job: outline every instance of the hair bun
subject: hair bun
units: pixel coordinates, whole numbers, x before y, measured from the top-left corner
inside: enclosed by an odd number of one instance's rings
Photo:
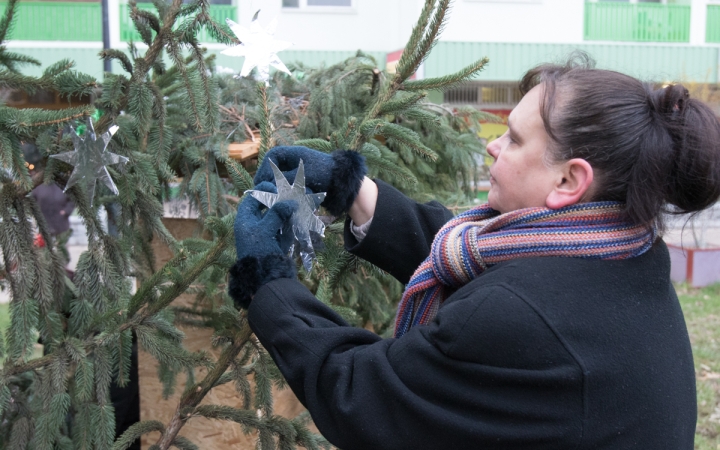
[[[672,84],[660,89],[657,89],[649,93],[651,103],[657,112],[661,114],[664,118],[674,119],[678,117],[682,117],[690,96],[689,92],[682,84]]]

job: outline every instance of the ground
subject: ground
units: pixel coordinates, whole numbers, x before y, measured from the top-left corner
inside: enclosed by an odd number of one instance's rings
[[[697,382],[698,408],[698,419],[695,443],[695,450],[720,450],[720,284],[702,288],[694,288],[679,283],[676,288],[686,320],[693,349]],[[0,330],[6,330],[9,321],[8,292],[0,292]],[[676,237],[672,241],[681,241],[688,245],[692,240],[688,228],[680,237],[680,231],[670,229],[666,235],[666,240],[672,236]],[[70,269],[74,268],[80,254],[87,247],[72,244],[69,248],[71,255]],[[707,240],[714,244],[720,244],[720,227],[713,227],[707,235]]]
[[[720,284],[701,289],[695,289],[682,285],[676,286],[683,310],[690,335],[695,363],[697,383],[698,409],[698,421],[696,430],[695,449],[700,450],[720,450]]]

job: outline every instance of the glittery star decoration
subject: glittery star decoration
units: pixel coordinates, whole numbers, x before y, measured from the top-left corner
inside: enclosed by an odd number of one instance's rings
[[[88,191],[91,207],[93,202],[97,179],[104,183],[116,196],[119,192],[105,166],[129,162],[128,158],[106,151],[107,145],[119,127],[114,125],[98,139],[95,132],[92,119],[88,117],[85,133],[81,137],[72,126],[70,127],[75,151],[49,156],[75,166],[63,192],[78,183],[83,184]]]
[[[230,19],[226,19],[227,24],[240,41],[239,45],[226,49],[220,53],[231,56],[246,57],[239,77],[248,76],[253,68],[257,67],[258,71],[256,78],[269,86],[270,66],[287,73],[291,73],[279,58],[277,53],[291,46],[290,42],[273,39],[277,24],[276,18],[264,29],[257,20],[259,10],[252,19],[250,29],[240,25]]]
[[[325,198],[326,193],[306,194],[305,184],[304,165],[302,160],[300,160],[296,176],[292,186],[275,164],[270,161],[275,178],[278,194],[255,190],[248,191],[256,199],[269,208],[277,202],[287,200],[293,200],[297,202],[298,208],[291,218],[291,223],[295,240],[290,253],[299,254],[306,272],[311,270],[315,254],[311,238],[311,231],[323,237],[325,225],[314,213]]]

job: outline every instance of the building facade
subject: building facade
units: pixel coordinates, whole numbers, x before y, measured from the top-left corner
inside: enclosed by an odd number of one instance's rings
[[[474,82],[432,97],[434,101],[470,105],[500,111],[512,108],[519,100],[515,85],[526,70],[541,62],[562,60],[573,50],[584,50],[596,59],[598,67],[616,70],[653,82],[679,81],[700,86],[712,94],[720,80],[720,0],[597,1],[569,0],[455,0],[442,36],[418,73],[418,77],[433,77],[448,74],[483,56],[489,57],[490,63]],[[218,21],[228,17],[247,26],[258,9],[261,23],[278,20],[276,38],[293,42],[295,46],[279,54],[286,63],[298,61],[308,65],[332,64],[350,56],[360,49],[374,56],[380,67],[385,67],[387,55],[403,48],[423,4],[423,0],[212,0],[211,12]],[[102,78],[103,65],[96,55],[102,47],[101,3],[90,1],[38,1],[21,3],[16,23],[8,44],[13,50],[37,58],[46,66],[64,58],[75,60],[78,70]],[[109,26],[111,47],[123,49],[129,40],[140,41],[132,26],[124,0],[109,0]],[[218,54],[218,65],[222,69],[239,71],[242,60]],[[225,46],[212,42],[210,36],[199,36],[211,52],[219,53]],[[27,67],[27,74],[39,74],[42,68]],[[138,3],[143,8],[153,8],[152,3]]]

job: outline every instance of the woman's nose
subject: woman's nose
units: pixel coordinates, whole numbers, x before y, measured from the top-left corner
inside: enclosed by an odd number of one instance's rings
[[[493,142],[488,143],[486,148],[488,153],[496,160],[500,150],[500,138],[498,138],[492,141]]]

